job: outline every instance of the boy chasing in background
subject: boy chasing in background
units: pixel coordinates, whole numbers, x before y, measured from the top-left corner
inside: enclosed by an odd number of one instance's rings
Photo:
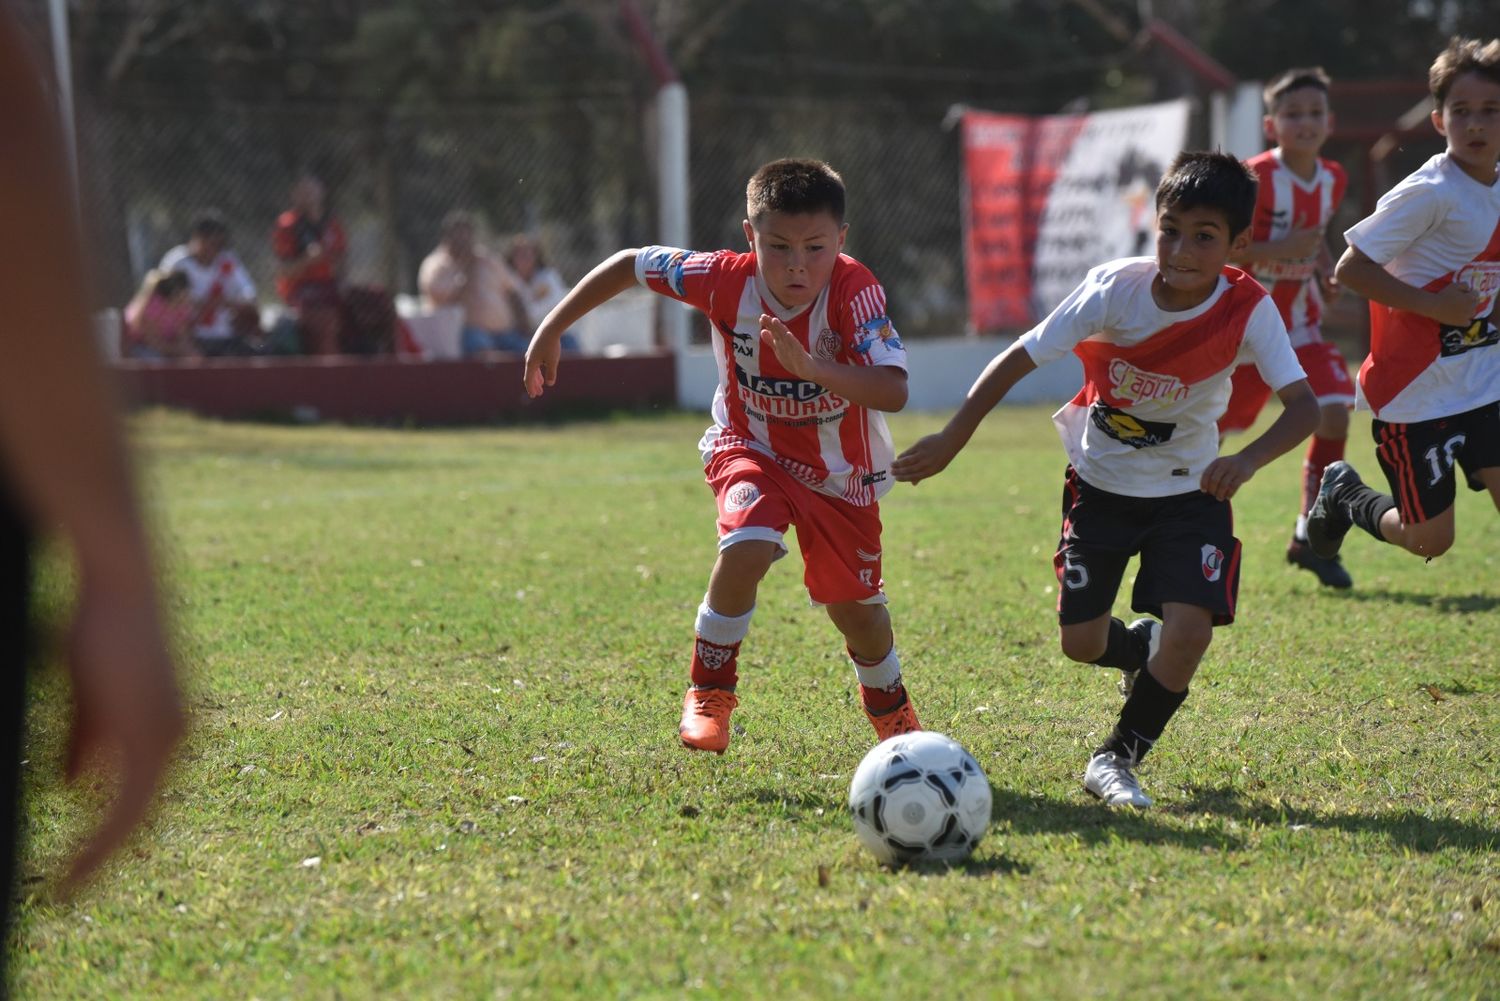
[[[904,348],[887,316],[884,290],[867,268],[841,253],[847,231],[844,186],[837,172],[818,160],[783,159],[762,166],[749,181],[744,232],[750,251],[702,253],[660,246],[620,251],[590,272],[543,320],[527,350],[524,379],[527,392],[535,398],[556,380],[561,335],[590,311],[637,283],[702,310],[710,320],[719,376],[710,425],[698,445],[718,508],[718,555],[695,624],[695,643],[679,732],[684,747],[723,753],[730,739],[730,714],[737,706],[737,656],[755,608],[758,585],[773,563],[787,553],[784,532],[795,524],[808,592],[841,631],[860,686],[865,712],[881,739],[921,728],[903,681],[882,585],[878,498],[890,488],[893,447],[881,411],[899,411],[908,399]]]
[[[1234,621],[1241,547],[1233,534],[1230,498],[1258,469],[1308,436],[1318,421],[1318,404],[1293,353],[1274,301],[1254,279],[1226,262],[1249,243],[1257,181],[1237,159],[1221,153],[1183,153],[1157,186],[1157,257],[1120,259],[1098,266],[1047,318],[990,362],[947,427],[908,448],[891,466],[898,480],[916,483],[941,471],[957,455],[983,418],[1025,374],[1073,350],[1084,361],[1084,388],[1054,418],[1068,454],[1061,535],[1054,561],[1059,587],[1058,610],[1062,651],[1071,659],[1125,670],[1127,697],[1113,732],[1093,754],[1084,774],[1085,789],[1112,805],[1150,806],[1133,772],[1183,701],[1215,627]],[[1251,362],[1285,407],[1270,428],[1236,454],[1218,456],[1217,421],[1229,396],[1231,371],[1241,362]],[[1162,619],[1142,618],[1128,626],[1110,613],[1128,561],[1137,552],[1141,556],[1131,607]]]

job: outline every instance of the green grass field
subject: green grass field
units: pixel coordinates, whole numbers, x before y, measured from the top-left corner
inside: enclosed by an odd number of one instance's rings
[[[368,997],[1497,998],[1500,987],[1500,522],[1487,497],[1459,498],[1459,547],[1430,566],[1355,532],[1345,550],[1357,589],[1336,595],[1281,560],[1300,477],[1296,455],[1265,469],[1236,499],[1237,529],[1246,546],[1238,623],[1218,633],[1189,698],[1142,774],[1158,809],[1110,813],[1081,790],[1081,768],[1118,709],[1114,673],[1068,663],[1057,649],[1052,568],[1063,459],[1044,408],[1002,409],[945,475],[885,501],[885,573],[908,682],[926,725],[957,737],[980,759],[994,787],[994,826],[972,861],[950,872],[882,871],[858,848],[844,807],[849,777],[872,741],[834,628],[807,603],[795,557],[772,570],[742,655],[740,733],[724,757],[688,755],[675,740],[693,616],[714,554],[713,508],[693,448],[704,419],[680,414],[532,428],[418,431],[228,425],[157,412],[137,419],[195,722],[154,823],[84,897],[60,903],[40,874],[55,872],[96,794],[58,784],[65,688],[55,675],[40,679],[27,748],[31,832],[25,900],[11,946],[20,995],[39,998]],[[936,417],[903,414],[892,422],[899,446],[938,426]],[[1365,420],[1357,420],[1352,458],[1376,474]]]

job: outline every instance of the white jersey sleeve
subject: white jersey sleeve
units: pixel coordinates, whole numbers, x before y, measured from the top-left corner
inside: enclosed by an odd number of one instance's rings
[[[1444,200],[1434,185],[1414,174],[1380,198],[1373,213],[1346,231],[1344,235],[1347,242],[1376,263],[1385,265],[1439,225],[1444,215]]]
[[[1033,363],[1039,367],[1068,355],[1076,345],[1107,325],[1107,299],[1114,275],[1113,264],[1096,266],[1075,289],[1043,320],[1019,339]]]

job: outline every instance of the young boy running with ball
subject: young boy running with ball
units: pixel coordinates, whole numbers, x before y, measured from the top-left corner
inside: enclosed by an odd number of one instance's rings
[[[758,585],[773,563],[788,552],[783,533],[795,524],[808,592],[841,632],[861,690],[863,707],[880,740],[921,728],[903,681],[882,585],[879,499],[890,487],[893,446],[881,412],[901,410],[908,398],[904,348],[886,313],[885,291],[867,268],[841,253],[847,233],[844,183],[831,166],[816,160],[786,159],[764,164],[749,181],[743,230],[750,250],[703,253],[658,246],[620,251],[590,272],[542,321],[527,351],[523,384],[534,398],[557,378],[560,336],[591,310],[638,283],[708,314],[719,374],[710,424],[698,446],[718,509],[718,555],[695,621],[695,642],[679,731],[684,747],[723,753],[730,740],[730,715],[737,706],[737,658],[755,608]]]
[[[1456,466],[1472,491],[1486,490],[1500,508],[1500,238],[1500,40],[1455,39],[1436,59],[1429,72],[1433,124],[1448,146],[1381,198],[1373,214],[1344,233],[1349,247],[1337,265],[1338,281],[1371,301],[1371,349],[1359,372],[1360,398],[1372,411],[1376,456],[1393,493],[1384,494],[1364,484],[1353,467],[1343,461],[1329,466],[1307,523],[1311,546],[1323,556],[1335,557],[1349,528],[1356,525],[1375,538],[1430,560],[1448,551],[1455,539]]]
[[[1071,462],[1065,478],[1061,535],[1055,557],[1061,648],[1069,659],[1125,670],[1127,697],[1112,733],[1092,755],[1084,774],[1084,788],[1110,805],[1150,806],[1134,772],[1183,701],[1215,627],[1234,621],[1241,546],[1233,534],[1230,498],[1258,469],[1305,438],[1318,422],[1318,403],[1293,353],[1275,303],[1252,277],[1226,263],[1249,242],[1257,179],[1235,157],[1217,153],[1183,153],[1158,185],[1156,255],[1100,264],[1047,318],[990,362],[947,427],[904,451],[892,466],[896,479],[916,483],[943,470],[967,442],[981,420],[1026,373],[1071,351],[1083,360],[1085,386],[1054,418]],[[1216,423],[1229,397],[1231,372],[1249,361],[1285,405],[1273,425],[1237,453],[1219,456]],[[1129,559],[1141,556],[1131,606],[1152,616],[1128,625],[1110,614]]]

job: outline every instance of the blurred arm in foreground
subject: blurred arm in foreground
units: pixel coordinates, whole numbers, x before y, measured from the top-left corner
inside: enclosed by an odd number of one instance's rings
[[[0,142],[0,215],[9,230],[0,252],[0,467],[24,519],[45,530],[58,529],[72,546],[79,584],[66,644],[74,701],[66,767],[69,779],[79,775],[97,750],[114,754],[118,787],[100,822],[72,858],[64,886],[75,889],[117,848],[144,816],[184,726],[174,666],[166,645],[150,552],[110,391],[93,346],[81,249],[68,187],[69,171],[51,105],[40,87],[38,70],[9,11],[0,11],[0,120],[7,124]],[[6,603],[25,603],[25,577],[2,593]],[[0,636],[0,643],[19,645],[20,636]],[[0,765],[13,773],[15,760]],[[16,547],[24,564],[24,542]]]

